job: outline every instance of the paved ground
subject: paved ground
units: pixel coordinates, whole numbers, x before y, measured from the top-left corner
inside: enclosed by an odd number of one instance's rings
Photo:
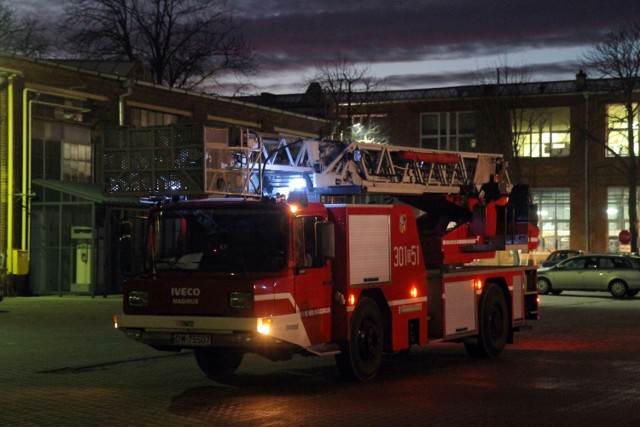
[[[460,345],[436,345],[412,351],[408,356],[387,358],[379,376],[372,383],[346,383],[339,378],[332,359],[296,357],[293,361],[272,363],[256,356],[248,356],[232,381],[223,384],[207,380],[197,367],[190,353],[176,354],[161,353],[130,340],[113,328],[111,320],[120,305],[120,298],[60,297],[6,298],[0,305],[0,426],[39,426],[43,425],[86,426],[134,425],[139,426],[259,425],[263,426],[386,425],[516,425],[520,426],[581,425],[597,426],[640,425],[640,296],[630,300],[614,300],[606,294],[575,293],[571,295],[542,296],[542,318],[532,330],[517,333],[515,343],[500,359],[484,361],[471,360]]]

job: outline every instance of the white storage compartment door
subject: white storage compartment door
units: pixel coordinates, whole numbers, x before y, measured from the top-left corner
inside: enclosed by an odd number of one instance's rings
[[[472,280],[466,280],[462,281],[445,283],[444,291],[445,295],[445,335],[448,336],[476,330],[476,301],[474,285]]]
[[[348,234],[349,244],[349,282],[351,286],[355,285],[384,282],[390,282],[390,255],[391,251],[389,215],[355,215],[349,215],[349,230]]]

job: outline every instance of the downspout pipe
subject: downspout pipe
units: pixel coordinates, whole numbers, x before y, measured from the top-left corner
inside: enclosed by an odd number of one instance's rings
[[[122,82],[122,86],[126,89],[126,92],[118,96],[118,122],[120,127],[124,127],[125,98],[132,94],[134,82],[130,79],[129,79]]]
[[[34,101],[28,99],[30,93],[34,93],[39,96],[39,92],[32,89],[24,88],[22,95],[22,192],[21,197],[22,205],[21,217],[22,221],[21,240],[21,249],[27,252],[30,259],[30,237],[31,221],[29,217],[30,207],[32,194],[31,193],[31,142],[32,120],[32,105]]]
[[[39,90],[24,88],[22,94],[22,116],[23,114],[22,129],[22,192],[20,195],[22,203],[21,242],[20,246],[21,250],[26,251],[30,259],[31,218],[30,220],[31,200],[34,195],[32,191],[32,184],[31,167],[32,153],[31,140],[33,116],[32,111],[34,104],[47,105],[55,107],[61,107],[70,110],[85,112],[90,110],[85,108],[68,106],[60,104],[38,101],[39,96],[44,92]],[[29,94],[36,94],[36,99],[29,99]]]
[[[13,274],[13,224],[14,220],[13,215],[14,204],[13,200],[14,194],[14,146],[13,148],[14,140],[14,79],[18,76],[22,76],[22,72],[15,70],[0,68],[0,77],[7,78],[7,137],[6,142],[7,146],[6,151],[7,155],[6,172],[7,176],[6,185],[6,231],[6,251],[4,263],[6,274]],[[0,194],[1,200],[4,194]]]
[[[584,205],[585,209],[584,224],[585,246],[585,250],[588,254],[590,250],[590,228],[589,224],[590,208],[590,199],[589,194],[590,190],[589,179],[589,137],[585,133],[584,150]],[[589,92],[584,92],[583,94],[585,102],[585,127],[588,133],[590,129],[590,125],[589,123],[590,117],[589,106],[590,108],[589,97]]]

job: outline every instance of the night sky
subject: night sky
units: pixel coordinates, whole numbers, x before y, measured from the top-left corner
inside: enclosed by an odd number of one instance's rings
[[[603,31],[620,28],[634,18],[640,22],[640,0],[491,0],[322,0],[235,0],[228,3],[236,9],[236,18],[245,22],[245,35],[255,48],[259,61],[259,71],[254,80],[257,92],[285,93],[303,91],[317,64],[331,60],[339,53],[353,62],[369,66],[373,76],[386,79],[386,89],[404,89],[438,87],[473,83],[479,70],[503,65],[524,66],[532,70],[534,80],[566,80],[574,78],[583,55]],[[64,4],[64,0],[14,0],[11,5],[21,11],[56,9],[56,5]]]

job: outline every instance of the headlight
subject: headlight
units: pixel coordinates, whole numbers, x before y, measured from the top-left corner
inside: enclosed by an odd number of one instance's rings
[[[231,292],[229,295],[229,303],[230,307],[235,308],[240,308],[244,309],[253,307],[253,294],[245,292]]]
[[[130,291],[128,294],[128,305],[132,307],[148,307],[148,292],[144,291]]]

